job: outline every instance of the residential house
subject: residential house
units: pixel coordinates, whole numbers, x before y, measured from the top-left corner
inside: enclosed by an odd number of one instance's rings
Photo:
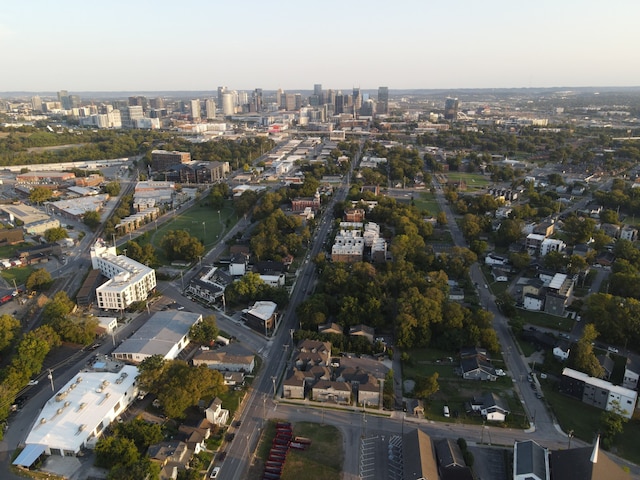
[[[350,383],[356,404],[363,405],[370,407],[381,407],[381,392],[380,383],[376,377],[358,368],[348,367],[339,369],[336,373],[336,381],[345,381]]]
[[[510,272],[510,270],[505,268],[494,266],[491,271],[491,273],[493,277],[495,282],[507,282],[509,279],[508,275]]]
[[[201,451],[206,449],[206,441],[210,436],[211,431],[208,426],[208,421],[204,420],[199,426],[195,427],[182,424],[178,427],[179,439],[185,443],[189,449],[193,451],[197,455]]]
[[[610,411],[614,409],[620,409],[619,413],[626,418],[631,418],[634,412],[637,400],[637,392],[621,386],[616,386],[609,382],[569,368],[564,368],[562,373],[560,385],[560,391],[565,394],[588,404],[604,410]]]
[[[515,442],[514,447],[513,470],[513,480],[550,480],[550,471],[548,450],[532,440]]]
[[[216,350],[200,350],[193,356],[193,366],[206,365],[211,369],[221,371],[236,372],[251,373],[255,367],[255,358],[254,354],[239,344],[235,343],[220,348]]]
[[[294,368],[290,372],[283,382],[283,397],[289,399],[305,399],[305,386],[306,382],[305,373]]]
[[[640,357],[630,353],[626,360],[624,376],[623,381],[623,387],[633,390],[637,390],[638,386],[638,382],[640,377]]]
[[[312,398],[314,401],[335,403],[340,404],[351,404],[351,396],[352,392],[350,384],[346,382],[339,382],[327,380],[319,380],[312,388]]]
[[[498,379],[494,368],[488,359],[486,350],[474,348],[470,349],[465,349],[461,350],[461,361],[460,366],[463,379],[484,380],[494,381]],[[474,349],[476,353],[471,353]]]
[[[602,223],[598,228],[608,236],[615,239],[619,237],[620,236],[621,228],[619,225],[612,224],[606,223]]]
[[[525,248],[529,255],[534,256],[539,255],[541,246],[546,237],[543,235],[532,233],[526,236],[525,243]]]
[[[494,253],[490,253],[485,256],[485,264],[491,266],[495,265],[502,266],[506,265],[508,263],[508,259],[504,257],[498,255]]]
[[[553,347],[553,354],[555,358],[561,361],[565,361],[568,359],[570,352],[570,343],[565,340],[561,340]]]
[[[160,465],[161,471],[159,476],[160,480],[177,478],[178,471],[184,470],[188,469],[189,463],[194,452],[189,449],[186,443],[178,440],[172,440],[154,444],[149,446],[147,454],[151,461]]]
[[[462,288],[458,287],[451,287],[449,290],[449,300],[454,301],[464,301],[465,296],[464,291]]]
[[[544,307],[544,297],[536,295],[530,294],[523,294],[523,305],[524,309],[532,311],[542,311]]]
[[[298,352],[294,359],[295,366],[300,370],[305,370],[315,365],[328,366],[330,365],[331,350],[331,344],[332,343],[306,339],[301,341],[298,345]]]
[[[632,227],[625,225],[625,227],[624,225],[620,231],[620,233],[619,238],[622,239],[632,241],[632,242],[637,240],[638,238],[638,230]]]
[[[220,426],[223,426],[227,424],[229,417],[229,410],[222,408],[222,400],[216,397],[205,411],[205,418],[212,424]]]
[[[563,252],[566,248],[566,244],[562,240],[549,238],[545,238],[542,242],[540,246],[540,255],[544,256],[552,252]]]
[[[323,325],[319,325],[318,328],[319,333],[332,334],[342,335],[343,333],[343,327],[336,323],[331,322]]]
[[[361,324],[351,327],[350,326],[349,335],[354,336],[360,336],[364,337],[371,343],[373,343],[375,334],[374,328]]]
[[[247,270],[250,257],[249,253],[239,252],[231,255],[229,267],[229,274],[233,276],[244,276]]]
[[[565,307],[569,305],[572,297],[575,280],[573,276],[569,276],[565,274],[556,273],[546,288],[544,311],[547,313],[554,315],[563,316],[565,312]]]
[[[445,439],[434,442],[435,451],[441,480],[476,480],[470,468],[466,466],[461,449],[455,441],[451,439]]]
[[[510,412],[504,400],[495,393],[491,392],[478,397],[473,398],[470,405],[472,411],[480,413],[487,421],[504,422],[507,416]]]
[[[542,235],[545,237],[549,237],[554,234],[555,228],[555,221],[548,219],[541,222],[533,227],[532,233]]]

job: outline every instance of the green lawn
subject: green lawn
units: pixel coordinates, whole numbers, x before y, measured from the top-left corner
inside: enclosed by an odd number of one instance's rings
[[[237,218],[231,202],[227,202],[224,207],[219,213],[211,207],[196,205],[182,212],[176,212],[175,217],[164,224],[156,230],[151,230],[148,235],[148,240],[140,239],[140,243],[143,245],[147,242],[151,242],[156,249],[156,255],[160,263],[165,264],[171,263],[166,258],[160,246],[163,238],[168,232],[175,230],[185,230],[202,241],[206,249],[210,248],[218,242],[222,234],[236,222]],[[228,221],[229,227],[226,226]]]
[[[435,216],[440,212],[440,208],[434,194],[427,192],[421,192],[417,197],[417,199],[414,195],[414,202],[416,206],[419,210],[424,210],[428,211],[430,215]]]
[[[467,191],[470,191],[486,189],[492,183],[490,178],[478,173],[452,172],[447,172],[443,174],[449,182],[457,182],[461,180],[467,183]]]
[[[23,285],[34,270],[36,269],[30,266],[24,267],[18,267],[0,271],[0,274],[7,282],[10,286],[13,286],[14,279],[16,285]]]
[[[554,329],[567,332],[569,332],[573,329],[574,322],[571,318],[559,317],[539,312],[535,312],[522,309],[518,309],[517,314],[523,321],[523,322],[545,328]]]

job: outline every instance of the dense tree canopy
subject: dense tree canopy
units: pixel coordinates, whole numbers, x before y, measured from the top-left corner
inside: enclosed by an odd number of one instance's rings
[[[68,237],[68,233],[66,229],[62,227],[55,227],[57,228],[52,228],[45,231],[44,234],[46,241],[51,243]]]
[[[185,230],[174,230],[167,233],[161,241],[161,246],[165,252],[166,257],[170,260],[184,260],[190,262],[196,260],[204,254],[205,249],[203,244],[198,238],[191,236],[189,232]]]
[[[38,291],[45,290],[49,288],[53,280],[51,275],[45,268],[41,268],[32,272],[27,279],[25,285],[26,289],[30,291],[34,290]]]

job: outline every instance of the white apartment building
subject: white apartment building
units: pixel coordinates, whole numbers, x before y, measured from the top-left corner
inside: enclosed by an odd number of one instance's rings
[[[123,255],[117,255],[115,246],[107,246],[103,240],[99,239],[91,249],[92,268],[100,270],[102,274],[111,279],[96,289],[96,297],[99,308],[107,310],[123,310],[135,302],[146,300],[149,294],[156,286],[155,270]]]

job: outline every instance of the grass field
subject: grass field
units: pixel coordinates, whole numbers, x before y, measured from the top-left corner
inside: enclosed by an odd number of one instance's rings
[[[425,210],[432,216],[436,216],[441,210],[437,201],[435,198],[435,195],[429,192],[422,192],[415,198],[414,196],[414,202],[416,206],[420,211]]]
[[[303,451],[289,450],[281,476],[282,480],[295,480],[299,479],[312,480],[340,480],[343,461],[342,436],[336,427],[314,423],[301,422],[294,424],[293,429],[294,436],[303,436],[311,439],[312,443],[309,449]],[[256,453],[256,459],[247,478],[253,480],[261,479],[265,460],[268,458],[271,445],[276,433],[274,422],[267,422]]]
[[[490,178],[478,173],[452,172],[448,172],[443,174],[449,182],[457,182],[462,181],[466,182],[467,187],[467,191],[474,191],[478,190],[485,189],[492,183]]]
[[[15,245],[6,245],[0,247],[0,259],[11,259],[15,257],[17,250],[31,245],[23,242]]]
[[[544,328],[555,329],[562,331],[569,332],[572,330],[574,323],[573,319],[564,317],[560,317],[539,312],[535,312],[522,309],[518,309],[517,314],[524,322]]]
[[[156,255],[161,264],[165,264],[169,263],[160,247],[163,237],[169,232],[175,230],[185,230],[202,241],[207,249],[211,248],[221,237],[224,233],[237,219],[235,212],[231,203],[229,201],[219,212],[207,206],[202,206],[196,205],[180,213],[177,213],[175,217],[164,224],[155,231],[150,231],[149,241],[156,249]],[[146,242],[142,241],[139,243],[143,244]]]
[[[0,271],[0,274],[12,288],[14,280],[16,285],[23,285],[31,274],[35,269],[30,266],[25,267],[18,267]]]

